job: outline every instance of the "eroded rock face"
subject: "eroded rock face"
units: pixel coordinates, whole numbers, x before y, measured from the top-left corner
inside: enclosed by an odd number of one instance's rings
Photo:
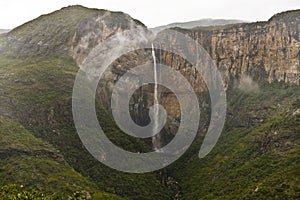
[[[97,63],[111,64],[109,68],[105,70],[104,78],[99,84],[98,93],[107,109],[110,109],[110,96],[115,84],[125,72],[136,66],[153,62],[150,49],[135,51],[126,54],[112,61],[108,58],[106,53],[114,47],[120,47],[112,53],[117,55],[125,47],[131,46],[134,51],[140,42],[150,43],[153,36],[142,23],[123,13],[113,12],[104,10],[90,9],[79,6],[72,6],[38,18],[13,30],[7,34],[0,37],[1,42],[0,51],[6,51],[6,48],[20,54],[46,54],[56,52],[71,55],[76,61],[78,65],[92,76],[98,70],[104,70]],[[215,62],[222,75],[226,87],[232,87],[236,81],[245,83],[247,89],[252,80],[267,81],[282,81],[293,84],[299,84],[300,76],[300,10],[277,14],[267,22],[250,23],[211,28],[174,29],[188,35],[200,43]],[[179,71],[190,83],[200,100],[200,107],[207,107],[208,102],[200,96],[207,91],[206,86],[200,75],[191,64],[179,56],[169,52],[156,50],[157,61]],[[129,106],[134,120],[141,124],[146,124],[149,120],[148,109],[153,103],[153,86],[141,87],[133,96]],[[160,101],[169,114],[169,130],[173,133],[180,119],[180,109],[175,95],[166,88],[160,88]],[[189,46],[184,50],[191,54],[197,54],[197,49],[193,46]],[[122,33],[132,31],[137,31],[132,35],[122,35]],[[163,50],[169,44],[160,44]]]
[[[191,30],[179,30],[197,40],[209,53],[219,68],[224,70],[226,74],[226,79],[230,79],[230,77],[239,78],[246,74],[255,79],[266,80],[271,82],[276,80],[294,84],[299,84],[300,76],[300,55],[299,51],[300,47],[300,10],[283,13],[273,16],[268,22],[261,22],[235,26],[219,30],[204,30],[200,28]]]
[[[215,62],[219,69],[223,72],[224,80],[229,83],[232,79],[239,79],[245,74],[250,75],[253,79],[266,80],[270,82],[277,80],[295,84],[299,84],[300,76],[300,55],[299,51],[300,47],[300,10],[274,15],[268,22],[262,22],[220,27],[211,29],[207,28],[183,29],[174,29],[188,35],[199,42],[207,51]],[[125,15],[117,20],[108,11],[101,16],[97,15],[81,23],[71,39],[71,53],[80,65],[92,49],[98,44],[116,33],[135,28],[141,24],[134,22],[129,16]],[[185,61],[180,58],[170,54],[163,54],[161,59],[167,64],[177,69],[182,68],[187,65]],[[190,52],[195,53],[196,49],[189,49]],[[146,31],[144,26],[142,31]]]
[[[137,47],[139,42],[150,43],[153,36],[142,23],[123,13],[113,12],[104,10],[90,9],[78,6],[72,6],[38,18],[30,23],[21,26],[1,38],[7,38],[6,46],[11,50],[21,54],[30,54],[37,53],[42,55],[53,52],[67,53],[75,59],[79,66],[92,76],[96,74],[98,70],[103,70],[99,63],[111,64],[109,68],[105,69],[104,77],[99,84],[98,93],[105,107],[110,111],[110,97],[115,84],[123,74],[132,68],[152,61],[151,50],[145,50],[134,51],[113,60],[107,57],[107,52],[114,47],[120,47],[109,53],[118,55],[124,47],[131,46],[133,50]],[[282,81],[293,84],[299,84],[300,76],[300,10],[277,14],[267,22],[232,25],[214,28],[174,29],[188,35],[201,44],[215,62],[222,75],[226,88],[231,87],[237,82],[244,83],[247,90],[253,84],[251,80],[268,81]],[[179,56],[165,51],[156,51],[157,61],[179,71],[189,81],[200,101],[200,108],[209,103],[200,96],[207,90],[203,79],[191,64]],[[129,106],[133,119],[141,125],[149,123],[148,109],[153,103],[153,85],[140,88],[133,96]],[[159,100],[168,112],[168,128],[170,132],[175,132],[176,126],[180,120],[180,108],[175,95],[166,88],[161,87]],[[191,54],[197,54],[197,49],[193,46],[189,46],[184,50]],[[122,33],[132,31],[137,31],[132,35],[122,35]],[[169,44],[159,44],[163,50]],[[176,38],[176,35],[170,35],[170,38]]]
[[[214,28],[198,28],[189,30],[179,29],[175,30],[188,35],[200,43],[213,59],[221,73],[226,87],[232,87],[236,82],[240,82],[246,85],[247,89],[254,84],[252,92],[257,88],[257,84],[251,80],[258,81],[282,81],[293,84],[299,84],[300,76],[300,38],[299,34],[300,30],[300,11],[293,11],[276,15],[267,22],[262,22],[229,26]],[[117,34],[128,30],[135,29],[140,26],[142,34],[132,38],[131,42],[134,48],[137,41],[143,36],[146,43],[151,41],[152,35],[148,33],[145,27],[128,19],[124,26],[124,20],[121,24],[107,13],[101,17],[96,16],[81,24],[71,38],[71,54],[80,65],[84,64],[90,52],[94,51],[95,55],[103,53],[105,49],[109,49],[109,46],[104,48],[97,45]],[[116,59],[104,73],[104,78],[99,84],[98,93],[107,109],[110,109],[110,97],[115,84],[123,74],[132,68],[152,61],[150,49],[131,52]],[[164,51],[157,50],[156,55],[158,62],[170,66],[174,69],[179,71],[190,83],[198,97],[203,111],[208,108],[208,102],[200,96],[207,90],[206,85],[201,77],[194,67],[180,56]],[[143,125],[149,122],[148,109],[153,103],[153,85],[140,88],[133,96],[129,106],[132,117],[137,123]],[[160,102],[166,109],[168,113],[168,120],[166,129],[171,132],[176,132],[176,128],[180,120],[180,108],[175,96],[172,92],[165,88],[160,88]],[[197,50],[193,45],[184,50],[191,54],[195,54]],[[126,43],[121,44],[115,41],[114,45],[130,45]],[[162,49],[168,44],[160,44]],[[170,38],[176,38],[176,35],[170,35]],[[105,60],[105,56],[99,59]],[[94,67],[87,67],[88,70]],[[203,120],[207,122],[207,117]],[[238,86],[242,88],[243,84]]]
[[[107,11],[102,13],[98,13],[91,15],[80,22],[70,40],[70,47],[71,45],[70,53],[75,60],[76,60],[79,65],[82,65],[89,54],[97,45],[109,38],[119,33],[135,29],[139,29],[142,32],[147,32],[146,28],[143,24],[126,14]],[[113,44],[116,45],[123,45],[121,44]]]

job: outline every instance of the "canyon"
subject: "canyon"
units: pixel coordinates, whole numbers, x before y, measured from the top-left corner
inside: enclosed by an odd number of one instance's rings
[[[262,22],[230,24],[219,26],[195,27],[190,29],[178,28],[164,29],[156,35],[141,22],[122,12],[86,8],[82,6],[69,6],[49,14],[45,14],[6,33],[0,34],[0,131],[1,141],[0,181],[1,185],[16,183],[23,184],[30,189],[43,190],[48,194],[58,194],[60,199],[71,198],[75,190],[87,198],[136,199],[299,199],[299,133],[300,29],[300,10],[288,11],[274,15],[270,20]],[[190,84],[198,98],[201,115],[198,136],[186,154],[176,162],[164,169],[144,174],[127,174],[109,168],[93,158],[82,144],[75,128],[72,112],[72,94],[75,77],[79,70],[85,72],[92,81],[100,72],[104,74],[98,84],[95,104],[98,120],[110,140],[126,150],[141,153],[154,151],[152,138],[144,140],[128,136],[114,122],[111,112],[111,94],[116,84],[125,73],[137,66],[147,64],[153,69],[155,60],[159,71],[159,64],[164,64],[181,73]],[[175,39],[181,34],[187,36],[198,42],[209,55],[221,73],[227,96],[227,105],[226,122],[219,142],[207,157],[199,159],[198,152],[208,127],[211,107],[206,83],[192,64],[179,55],[163,50],[176,43]],[[171,90],[160,85],[149,84],[141,87],[133,93],[128,106],[131,117],[139,125],[144,126],[150,123],[149,108],[157,101],[164,107],[168,114],[166,124],[160,136],[160,147],[168,143],[177,131],[181,116],[178,100]],[[195,46],[187,44],[184,48],[173,46],[178,51],[184,51],[191,55],[197,54],[198,50]],[[169,44],[155,40],[169,31]],[[139,49],[140,44],[148,45],[148,48]],[[119,56],[127,48],[132,50]],[[185,105],[191,103],[185,99]]]

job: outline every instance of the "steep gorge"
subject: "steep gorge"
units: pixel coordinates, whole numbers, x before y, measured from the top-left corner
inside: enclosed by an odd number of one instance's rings
[[[232,89],[246,82],[246,87],[252,87],[257,88],[257,83],[272,82],[277,81],[292,84],[299,85],[300,77],[300,40],[299,36],[300,26],[300,12],[298,10],[281,13],[276,15],[266,22],[247,23],[214,27],[201,27],[189,29],[174,28],[170,38],[176,38],[176,31],[188,35],[202,45],[209,54],[222,74],[227,89]],[[104,79],[100,84],[99,93],[106,108],[110,110],[110,98],[114,85],[125,72],[136,66],[143,64],[151,59],[151,52],[148,50],[138,50],[122,56],[113,62],[109,68],[105,71]],[[185,60],[181,57],[172,53],[163,50],[168,44],[160,44],[156,46],[156,55],[160,63],[170,66],[174,69],[180,71],[191,84],[200,100],[200,105],[207,105],[210,103],[202,97],[207,89],[203,80],[197,71]],[[133,119],[141,124],[146,124],[149,122],[148,109],[153,103],[153,91],[152,87],[144,87],[135,93],[130,106]],[[80,65],[87,57],[84,51],[91,52],[91,48],[95,47],[103,41],[102,39],[97,39],[97,31],[93,30],[88,32],[81,39],[75,31],[73,41],[75,37],[79,42],[72,43],[72,55]],[[168,112],[167,132],[176,132],[176,127],[180,120],[180,111],[176,97],[172,92],[165,88],[161,87],[161,92],[160,101]],[[137,28],[140,32],[136,34],[134,39],[125,38],[135,46],[135,42],[140,41],[146,38],[145,42],[149,42],[154,36],[145,29],[147,28],[139,24],[135,26],[131,25],[123,29],[111,28],[106,27],[105,32],[100,34],[117,32]],[[185,51],[190,55],[196,54],[197,49],[190,45]],[[115,40],[114,45],[129,45],[122,40]],[[158,37],[168,30],[164,30],[156,35]],[[106,49],[102,47],[98,52],[100,54]],[[204,116],[204,124],[207,123],[207,117]],[[89,23],[85,23],[85,27],[90,27]],[[104,57],[97,61],[103,62]],[[203,112],[208,106],[202,107]],[[87,50],[81,50],[84,46]],[[205,125],[202,125],[202,129],[205,129]],[[84,28],[81,30],[88,30],[90,29]],[[91,69],[96,66],[90,66]]]
[[[270,82],[277,81],[281,81],[299,85],[300,75],[300,56],[299,52],[300,46],[299,39],[300,41],[300,10],[295,10],[282,13],[275,15],[269,21],[245,24],[230,25],[222,27],[198,28],[188,30],[176,29],[187,34],[199,42],[209,53],[216,63],[219,68],[224,70],[228,81],[229,77],[237,78],[241,78],[244,74],[248,74],[255,79],[259,79]]]
[[[197,160],[195,150],[198,144],[192,148],[192,154],[184,157],[184,162],[178,161],[173,169],[167,169],[166,178],[169,173],[182,183],[186,198],[191,199],[220,194],[211,190],[215,185],[228,190],[226,195],[237,191],[223,184],[221,174],[227,182],[233,181],[247,185],[245,174],[252,172],[251,167],[258,165],[257,160],[266,162],[270,160],[259,157],[268,153],[277,158],[279,163],[289,159],[285,164],[293,169],[298,167],[297,155],[299,147],[299,115],[296,111],[299,107],[299,85],[299,78],[300,12],[297,10],[275,15],[267,22],[263,22],[216,27],[198,28],[189,30],[175,29],[194,38],[206,49],[216,63],[227,85],[229,97],[228,123],[225,128],[230,139],[222,139],[222,146],[217,148],[207,160]],[[89,9],[79,6],[71,6],[27,23],[6,34],[0,35],[0,84],[4,86],[0,88],[0,114],[18,122],[32,133],[61,152],[61,157],[75,170],[92,182],[93,191],[100,190],[133,199],[165,199],[175,195],[167,184],[160,182],[161,174],[153,173],[142,175],[129,175],[109,169],[93,159],[81,144],[72,120],[71,97],[73,83],[78,67],[82,67],[93,75],[93,63],[84,64],[90,53],[106,53],[96,50],[102,42],[110,39],[125,31],[137,30],[135,37],[129,36],[123,40],[116,40],[114,44],[133,45],[141,41],[146,42],[153,36],[142,23],[131,18],[127,14],[94,9]],[[104,79],[99,82],[98,93],[106,109],[110,110],[110,95],[114,85],[125,72],[134,67],[151,61],[151,49],[143,49],[126,54],[115,60],[105,72]],[[200,76],[188,62],[169,52],[156,50],[157,61],[170,66],[183,74],[191,84],[199,97],[204,113],[209,109],[209,103],[206,99],[206,87]],[[148,109],[153,103],[153,84],[141,88],[134,94],[129,106],[134,120],[141,124],[149,122]],[[101,107],[99,117],[100,123],[107,125],[106,129],[113,142],[133,151],[149,151],[149,145],[123,136],[112,120],[110,115]],[[179,106],[175,96],[168,88],[158,87],[161,92],[160,101],[168,112],[168,123],[165,132],[169,134],[175,132],[180,118]],[[240,82],[245,77],[249,77],[263,87],[259,93],[245,93],[235,90],[236,83]],[[267,164],[259,169],[263,172],[258,179],[255,174],[249,190],[254,190],[257,184],[267,187],[269,182],[261,182],[269,169]],[[229,170],[232,174],[228,178],[223,170],[235,169],[236,161],[242,167],[238,173]],[[286,187],[291,179],[291,191],[298,191],[293,181],[293,172],[285,180]],[[219,174],[206,169],[211,173],[207,174],[199,168],[204,166],[216,168]],[[204,133],[208,117],[204,118],[204,122],[200,130]],[[196,182],[207,181],[206,187],[200,187]],[[40,152],[29,156],[50,156]],[[67,185],[73,181],[63,174]],[[189,48],[188,53],[195,54],[195,49]],[[242,165],[250,161],[250,168]],[[240,174],[245,177],[241,183]],[[275,100],[268,100],[269,95]],[[182,174],[176,169],[183,169]],[[242,129],[230,131],[237,127]],[[289,122],[284,121],[287,115]],[[223,148],[231,147],[223,152]],[[125,43],[128,39],[132,43]],[[106,61],[106,57],[99,57]]]

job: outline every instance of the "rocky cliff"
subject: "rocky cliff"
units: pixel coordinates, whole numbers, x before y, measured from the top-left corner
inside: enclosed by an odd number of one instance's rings
[[[276,81],[299,85],[300,77],[300,37],[299,33],[300,29],[300,11],[296,10],[278,14],[274,16],[267,22],[262,22],[230,25],[215,27],[202,27],[191,29],[185,29],[175,28],[175,30],[188,35],[200,43],[210,55],[223,75],[223,79],[227,88],[239,87],[248,91],[255,91],[258,87],[258,82],[271,82]],[[207,89],[199,73],[195,72],[191,64],[179,56],[165,51],[156,50],[156,54],[159,62],[170,66],[175,69],[180,71],[191,84],[199,98],[201,106],[210,104],[200,96]],[[105,102],[110,102],[109,94],[112,89],[114,84],[125,71],[146,61],[146,59],[151,60],[150,51],[142,54],[134,53],[129,56],[124,56],[114,62],[111,69],[108,73],[110,78],[105,83],[106,86],[110,85],[110,89],[106,90],[101,90],[100,94],[105,94],[106,98]],[[152,94],[149,99],[149,95],[153,93],[149,88],[143,87],[140,91],[136,93],[131,106],[133,118],[140,120],[145,123],[149,120],[148,115],[148,107],[153,104]],[[161,94],[160,101],[169,113],[168,130],[173,132],[180,119],[180,109],[177,102],[176,97],[173,93],[165,88],[160,88]],[[196,54],[196,49],[190,46],[186,51],[190,54]],[[161,44],[161,48],[164,49],[164,44]],[[169,38],[175,37],[176,33]],[[164,33],[164,31],[157,35]]]
[[[295,10],[282,13],[276,15],[266,22],[246,23],[242,24],[207,27],[201,27],[189,29],[174,28],[176,30],[186,34],[196,40],[205,48],[222,72],[227,82],[233,79],[239,79],[245,75],[248,75],[255,79],[264,80],[271,82],[277,80],[295,84],[299,84],[300,76],[300,55],[299,51],[300,47],[300,10]],[[71,49],[71,55],[81,64],[89,53],[96,45],[118,32],[131,29],[140,26],[142,31],[147,32],[146,27],[139,22],[131,19],[126,15],[113,14],[107,11],[100,14],[96,14],[92,17],[86,18],[78,25],[76,30],[72,32],[70,39]],[[162,61],[178,69],[180,65],[183,66],[183,63],[171,63],[171,55],[164,54],[157,57],[163,56]],[[195,53],[195,49],[190,49],[190,52]],[[172,59],[174,61],[179,59]]]
[[[299,84],[300,76],[300,25],[300,10],[295,10],[277,14],[266,22],[261,22],[244,24],[232,25],[220,27],[200,28],[196,28],[189,30],[177,29],[197,40],[209,53],[216,63],[219,68],[224,70],[227,80],[231,77],[240,78],[246,74],[255,79],[267,80],[269,82],[276,81],[283,81],[289,83]]]
[[[299,163],[300,91],[297,85],[299,78],[299,11],[292,11],[276,15],[267,22],[192,29],[190,30],[176,29],[198,40],[214,59],[229,87],[234,86],[236,82],[246,82],[246,92],[234,88],[228,91],[228,112],[226,124],[220,140],[211,153],[204,160],[197,157],[202,141],[198,139],[184,157],[172,166],[161,171],[139,175],[134,175],[118,172],[104,166],[96,160],[86,151],[76,133],[72,113],[72,95],[74,80],[79,67],[86,70],[92,76],[99,67],[90,60],[94,55],[102,61],[109,61],[106,52],[116,45],[121,47],[130,45],[134,47],[139,41],[147,43],[152,36],[143,24],[123,13],[117,13],[104,10],[90,9],[79,6],[72,6],[38,18],[0,36],[0,131],[3,144],[0,149],[1,165],[0,184],[27,183],[30,188],[45,189],[53,194],[62,191],[72,195],[73,190],[103,191],[119,195],[128,199],[178,199],[178,188],[182,188],[183,199],[299,199]],[[115,84],[126,71],[138,65],[146,63],[152,64],[151,49],[143,49],[130,52],[116,59],[106,70],[103,79],[99,82],[98,92],[104,106],[109,109],[111,91]],[[199,97],[202,109],[201,116],[205,126],[205,112],[209,106],[206,89],[201,77],[188,62],[174,54],[165,51],[155,50],[157,62],[168,65],[181,72],[191,84]],[[134,152],[151,152],[151,144],[129,136],[120,131],[107,111],[100,105],[96,104],[100,124],[111,141],[126,150]],[[147,85],[135,91],[129,106],[132,117],[139,125],[149,122],[148,109],[153,103],[153,85]],[[180,119],[179,105],[175,95],[168,88],[159,87],[160,95],[159,100],[168,112],[168,123],[164,132],[175,133]],[[257,81],[258,92],[247,92],[253,81]],[[133,35],[125,35],[119,34],[133,29],[138,31]],[[195,54],[196,50],[191,47],[186,51]],[[166,134],[163,144],[172,136]],[[106,45],[98,45],[105,41],[112,41]],[[288,83],[277,83],[277,80]],[[134,43],[126,43],[127,39]]]
[[[193,28],[189,29],[174,28],[174,30],[188,35],[201,44],[215,62],[222,75],[227,88],[231,88],[244,83],[247,90],[258,87],[255,82],[266,82],[281,81],[293,84],[299,84],[300,76],[300,10],[279,13],[266,22],[248,23],[232,25]],[[115,46],[119,46],[119,50],[126,46],[138,47],[139,42],[150,43],[154,36],[142,23],[121,12],[111,12],[106,10],[88,9],[81,6],[72,6],[38,18],[11,31],[7,35],[3,35],[0,39],[7,38],[6,42],[1,42],[6,48],[1,49],[16,52],[20,55],[25,54],[45,54],[53,52],[67,53],[74,58],[78,65],[92,75],[97,70],[102,68],[96,64],[109,60],[105,52]],[[115,84],[124,73],[134,67],[152,61],[150,49],[140,49],[118,58],[107,68],[102,79],[99,84],[98,93],[108,111],[110,108],[110,97]],[[156,55],[158,62],[169,66],[181,72],[190,83],[200,100],[200,104],[207,108],[209,102],[200,96],[205,94],[206,86],[198,72],[185,60],[179,56],[163,50],[157,50]],[[144,86],[135,93],[129,106],[133,119],[140,124],[145,124],[149,123],[148,109],[153,103],[153,86]],[[167,125],[168,132],[174,132],[180,119],[180,109],[175,95],[166,88],[160,86],[160,101],[169,114]],[[189,54],[196,54],[196,48],[190,47],[186,49]],[[120,34],[132,30],[136,31],[132,35]],[[160,44],[159,48],[164,49],[166,44]],[[159,35],[164,33],[164,30]]]
[[[250,91],[258,87],[256,82],[267,82],[280,81],[292,84],[299,84],[300,76],[300,10],[295,10],[282,13],[276,15],[266,22],[249,23],[211,27],[201,27],[190,29],[173,28],[174,30],[188,35],[201,44],[210,55],[221,72],[227,88],[230,88],[246,84],[242,87]],[[128,16],[119,19],[107,12],[100,16],[96,16],[87,19],[81,23],[78,29],[73,32],[70,39],[71,49],[71,54],[82,67],[90,51],[95,51],[98,58],[110,45],[131,45],[118,38],[111,43],[105,48],[97,46],[101,42],[116,35],[117,33],[139,27],[142,34],[135,33],[134,39],[125,38],[125,40],[132,42],[134,47],[134,41],[140,41],[142,37],[146,38],[146,42],[151,42],[152,35],[147,31],[145,26],[130,19],[126,21]],[[105,106],[110,110],[110,96],[115,84],[118,80],[125,72],[134,67],[152,61],[150,49],[135,51],[121,57],[114,61],[105,73],[105,78],[100,83],[98,92]],[[157,50],[156,55],[159,62],[170,66],[175,69],[180,71],[191,84],[200,100],[200,106],[210,104],[201,97],[206,88],[205,84],[200,76],[187,61],[177,55],[165,51]],[[145,124],[149,123],[148,109],[153,103],[153,87],[143,87],[133,95],[130,107],[131,114],[135,121],[141,124]],[[160,87],[160,101],[169,114],[166,129],[170,132],[175,132],[178,123],[180,119],[180,109],[175,95],[166,88]],[[187,50],[189,54],[196,54],[197,50],[193,47],[189,47]],[[159,44],[162,46],[156,46],[157,49],[161,48],[164,49],[164,44]],[[106,59],[100,56],[99,61]],[[88,69],[90,70],[95,66],[89,66]],[[176,33],[170,36],[176,38]],[[163,30],[159,35],[164,33]]]
[[[111,12],[104,10],[90,9],[79,6],[71,6],[40,17],[17,28],[6,34],[0,34],[0,141],[1,145],[0,152],[1,161],[0,188],[4,184],[22,184],[31,189],[44,190],[52,194],[57,193],[58,197],[52,197],[59,199],[70,199],[73,194],[83,191],[86,195],[86,199],[121,199],[110,195],[94,194],[100,197],[90,197],[97,191],[105,191],[111,193],[117,193],[125,198],[134,199],[168,199],[170,190],[162,185],[154,173],[150,173],[142,176],[122,173],[104,166],[90,155],[82,145],[75,129],[72,113],[72,90],[76,74],[83,59],[102,40],[111,36],[124,29],[138,26],[142,29],[146,29],[141,23],[120,12]],[[106,128],[106,133],[111,134],[110,140],[125,149],[131,147],[130,151],[145,151],[150,147],[141,141],[141,148],[136,148],[135,142],[131,142],[132,138],[126,137],[115,125],[111,117],[101,106],[97,106],[100,110],[99,120]],[[0,199],[6,199],[1,192]],[[65,162],[56,156],[61,155]],[[54,146],[49,148],[48,143]],[[64,196],[59,196],[62,191]],[[37,142],[35,138],[40,138]],[[55,154],[50,153],[55,150]]]
[[[276,80],[290,83],[299,84],[300,77],[300,55],[299,51],[300,47],[300,11],[296,10],[277,14],[266,22],[248,23],[232,25],[204,27],[189,29],[173,28],[176,30],[188,35],[199,42],[207,51],[223,73],[227,82],[234,78],[240,79],[244,75],[248,75],[255,79],[266,80],[270,82]],[[121,32],[134,29],[139,29],[142,34],[131,40],[133,41],[142,37],[146,37],[149,41],[153,36],[142,23],[121,12],[111,12],[106,10],[90,9],[79,6],[68,7],[47,15],[42,16],[11,31],[6,35],[1,37],[2,41],[4,36],[7,40],[1,44],[5,43],[9,51],[15,51],[22,54],[29,54],[36,53],[43,54],[55,51],[66,51],[81,65],[87,57],[90,52],[100,43],[113,36]],[[181,66],[185,65],[183,60],[172,59],[172,55],[164,54],[162,55],[157,55],[160,60],[178,69]],[[195,49],[190,49],[190,52],[195,53]],[[171,59],[177,62],[172,64]],[[2,52],[5,48],[1,47]]]

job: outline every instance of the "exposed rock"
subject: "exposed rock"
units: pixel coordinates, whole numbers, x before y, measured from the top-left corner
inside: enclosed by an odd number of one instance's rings
[[[209,53],[215,61],[217,65],[220,69],[225,69],[226,79],[229,80],[230,76],[238,78],[244,74],[248,74],[255,79],[267,80],[271,82],[276,80],[291,83],[299,84],[300,76],[300,34],[300,10],[296,10],[278,14],[273,17],[267,22],[261,22],[235,25],[231,27],[221,27],[210,30],[202,28],[198,28],[190,30],[176,29],[187,34],[198,41]]]
[[[299,84],[300,76],[300,38],[299,34],[300,28],[300,10],[277,14],[267,22],[259,22],[255,23],[231,25],[232,26],[186,29],[174,29],[190,36],[201,44],[210,55],[215,62],[222,74],[226,87],[233,87],[237,81],[238,88],[251,92],[259,90],[256,81],[282,81],[293,84]],[[71,54],[76,59],[79,64],[83,63],[87,57],[92,48],[94,53],[101,54],[103,48],[95,51],[98,44],[105,40],[114,33],[119,33],[141,25],[129,20],[125,26],[110,18],[109,12],[101,16],[90,18],[88,22],[83,22],[80,26],[80,31],[74,33],[71,38]],[[109,69],[107,69],[104,75],[104,79],[100,82],[98,93],[101,97],[106,108],[110,109],[110,96],[115,84],[125,72],[134,67],[143,64],[152,60],[150,51],[144,50],[139,50],[122,56],[113,62]],[[202,78],[192,65],[180,56],[164,51],[156,50],[156,56],[158,61],[175,69],[181,72],[190,83],[200,100],[200,108],[205,101],[201,95],[206,90],[206,86]],[[153,103],[153,89],[150,87],[144,87],[135,93],[129,106],[133,119],[139,124],[144,125],[149,123],[148,109]],[[168,115],[167,129],[171,132],[176,132],[176,126],[180,120],[180,109],[175,95],[170,91],[165,88],[160,88],[160,103],[166,108]],[[250,126],[257,126],[265,121],[259,118],[252,118],[249,123]],[[197,50],[193,45],[184,50],[191,54],[195,54]],[[173,44],[160,44],[162,49]],[[176,31],[174,35],[170,35],[171,40],[176,38]],[[151,33],[145,37],[151,39]],[[147,32],[143,26],[141,31]],[[117,42],[113,45],[117,45],[121,42]],[[102,60],[107,59],[103,56]],[[164,31],[158,34],[164,34]],[[134,47],[134,41],[131,41]]]
[[[300,113],[300,109],[296,109],[293,113],[292,115],[295,116],[295,115],[299,115]]]
[[[226,88],[234,86],[234,82],[238,82],[238,87],[242,89],[248,89],[253,86],[249,92],[254,92],[257,88],[254,81],[282,81],[293,84],[299,84],[300,76],[300,9],[275,15],[267,22],[262,22],[214,27],[202,27],[191,29],[174,29],[190,36],[201,44],[215,62],[223,77]],[[142,23],[123,13],[110,11],[85,8],[81,6],[71,6],[38,18],[11,31],[7,34],[1,35],[0,52],[5,48],[20,54],[28,54],[67,53],[74,58],[79,66],[84,68],[91,74],[100,67],[96,65],[99,60],[108,62],[103,51],[110,49],[112,45],[127,46],[131,45],[133,49],[138,42],[150,42],[153,36]],[[122,75],[132,68],[139,65],[152,62],[151,52],[146,49],[131,52],[116,59],[105,72],[103,78],[99,84],[98,92],[105,107],[109,110],[111,93],[116,83]],[[189,81],[200,101],[201,113],[206,113],[210,103],[204,98],[207,88],[202,78],[192,65],[180,56],[162,50],[156,52],[157,61],[179,71]],[[133,96],[129,106],[132,116],[137,123],[142,125],[149,123],[148,109],[153,103],[153,86],[141,87]],[[159,101],[166,109],[168,113],[167,129],[174,133],[180,119],[180,108],[175,95],[168,88],[160,87],[160,94]],[[197,54],[197,48],[187,45],[185,51],[191,54]],[[133,29],[137,31],[134,36],[130,35],[119,37],[120,34]],[[263,119],[252,119],[250,123],[254,125],[261,124]],[[86,62],[88,57],[97,56],[97,59]],[[105,46],[98,45],[110,40],[112,41]],[[201,119],[205,122],[208,116],[202,115]],[[174,44],[160,44],[162,49],[168,45]],[[171,40],[176,38],[176,35],[170,35]]]

